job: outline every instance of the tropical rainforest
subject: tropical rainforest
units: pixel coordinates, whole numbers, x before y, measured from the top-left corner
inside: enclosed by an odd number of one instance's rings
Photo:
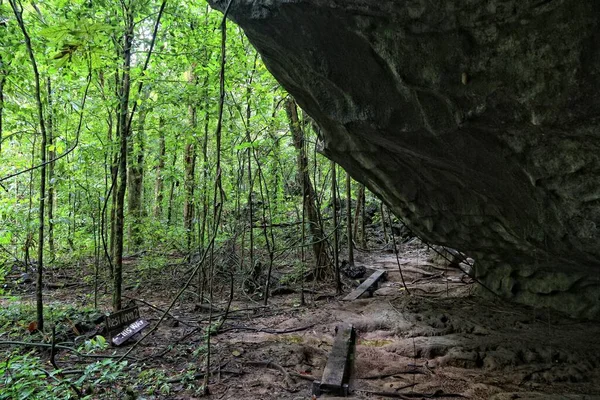
[[[355,398],[583,399],[600,393],[600,325],[558,312],[579,305],[587,284],[576,275],[576,285],[551,273],[556,286],[519,284],[536,275],[516,252],[517,265],[499,264],[497,279],[480,280],[486,255],[496,256],[493,232],[538,263],[538,255],[504,235],[505,204],[516,225],[531,226],[521,190],[504,190],[526,175],[507,172],[519,157],[506,158],[491,134],[514,108],[499,100],[472,110],[503,112],[487,120],[495,129],[470,131],[453,127],[464,113],[441,115],[452,103],[432,90],[411,85],[407,71],[422,79],[447,79],[465,102],[480,101],[481,77],[450,68],[464,46],[470,58],[493,53],[505,72],[505,60],[523,53],[513,36],[530,32],[496,28],[472,10],[483,8],[492,22],[499,20],[494,1],[480,7],[464,1],[442,7],[430,2],[392,2],[393,19],[377,1],[363,9],[363,2],[295,2],[230,2],[192,2],[157,0],[0,0],[0,399],[314,399],[322,394],[351,395]],[[442,31],[448,22],[467,21],[473,16],[487,38],[507,34],[506,46],[482,45],[477,52],[461,35],[422,33],[428,22]],[[571,199],[592,197],[572,195],[579,178],[552,158],[564,153],[539,149],[540,164],[568,172],[563,193],[554,189],[554,180],[537,180]],[[568,297],[556,297],[559,308],[543,303],[508,304],[504,295],[536,290],[546,300],[565,286]],[[566,47],[577,41],[559,33],[571,23],[532,23],[533,38],[546,28]],[[454,249],[430,244],[435,231],[473,250],[479,261]],[[530,85],[529,76],[552,77],[519,72],[509,75],[517,93]],[[495,160],[503,180],[481,181]],[[315,118],[311,118],[277,82],[265,64]],[[597,160],[593,145],[572,159]],[[565,2],[541,1],[531,9],[552,9]],[[537,119],[527,117],[525,132],[540,132]],[[485,204],[485,215],[463,213],[474,205]],[[563,88],[563,72],[558,85],[533,85],[536,97],[541,87]],[[445,16],[462,7],[470,12],[456,19]],[[485,101],[505,93],[493,84]],[[420,36],[405,36],[405,18]],[[508,24],[517,12],[517,5],[505,8]],[[568,58],[593,62],[571,50]],[[494,62],[475,64],[494,73]],[[281,28],[300,15],[299,22],[288,30]],[[280,35],[266,41],[262,30]],[[534,63],[527,60],[512,63],[519,68]],[[228,12],[245,30],[228,21]],[[551,64],[542,71],[564,70]],[[557,235],[564,231],[543,225]]]
[[[365,198],[371,203],[371,217],[381,221],[383,206],[345,173],[340,187],[335,177],[344,172],[319,154],[319,129],[276,82],[242,32],[203,2],[65,0],[30,2],[11,0],[0,2],[0,274],[3,298],[2,339],[19,337],[19,341],[51,343],[53,371],[44,370],[42,349],[2,349],[6,360],[1,367],[3,391],[0,398],[42,398],[99,396],[90,389],[94,384],[106,386],[104,395],[120,397],[124,389],[110,389],[110,383],[123,378],[128,358],[104,358],[69,376],[54,361],[55,344],[70,336],[86,334],[80,323],[125,308],[129,292],[151,282],[166,281],[165,275],[177,276],[177,283],[163,287],[172,307],[184,293],[192,293],[194,303],[211,305],[218,281],[229,303],[242,292],[256,303],[267,305],[270,291],[276,289],[281,276],[289,283],[319,280],[340,291],[338,248],[341,234],[365,238]],[[228,315],[211,317],[200,330],[206,335],[219,329]],[[106,347],[106,338],[88,335],[83,352]],[[56,295],[61,289],[81,296],[77,301]],[[153,390],[169,391],[164,380]],[[343,216],[340,199],[350,201]],[[210,353],[209,343],[202,346],[202,354]],[[305,302],[302,289],[297,302]]]

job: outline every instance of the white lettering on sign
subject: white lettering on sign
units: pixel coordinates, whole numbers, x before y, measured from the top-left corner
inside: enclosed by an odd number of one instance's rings
[[[126,341],[135,334],[139,332],[144,328],[150,324],[146,320],[139,320],[134,322],[121,332],[112,339],[113,343],[118,346]]]
[[[123,310],[119,312],[112,315],[108,316],[106,321],[108,330],[115,330],[135,320],[139,319],[139,310],[137,307],[135,308]]]

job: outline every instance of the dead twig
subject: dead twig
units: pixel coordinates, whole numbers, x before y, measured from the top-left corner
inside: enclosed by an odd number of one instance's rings
[[[293,328],[285,330],[274,330],[266,328],[260,328],[241,326],[235,326],[229,327],[220,331],[219,333],[223,333],[228,331],[237,330],[247,330],[251,331],[262,332],[272,334],[283,334],[297,332],[309,329],[315,326],[317,324],[313,324],[306,326],[297,328]]]
[[[410,374],[414,375],[419,374],[425,375],[427,374],[422,371],[420,371],[414,368],[409,368],[411,369],[406,369],[404,370],[391,372],[389,373],[385,373],[373,375],[368,375],[364,377],[359,378],[361,379],[368,380],[380,379],[389,377],[397,375]]]
[[[140,360],[140,362],[144,362],[150,359],[162,357],[163,356],[173,349],[173,347],[171,346],[177,345],[190,336],[200,330],[200,328],[198,327],[192,330],[178,339],[174,342],[169,344],[164,350],[159,353],[151,355],[148,356]]]
[[[52,329],[52,339],[51,346],[50,361],[53,366],[56,370],[60,370],[57,364],[55,359],[56,351],[56,343],[55,339],[56,339],[55,331],[55,327],[53,324]]]
[[[206,372],[200,372],[195,374],[191,377],[187,377],[183,376],[184,377],[173,378],[166,381],[170,384],[175,383],[179,383],[185,380],[195,380],[206,377]],[[211,370],[209,373],[209,376],[219,370],[221,374],[225,373],[235,375],[243,375],[244,371],[240,371],[224,370],[219,368],[226,365],[227,363],[216,368]]]
[[[406,400],[428,398],[439,398],[446,397],[461,398],[465,398],[466,396],[460,394],[452,393],[446,393],[442,390],[438,390],[433,393],[419,393],[415,392],[407,393],[402,393],[379,391],[372,391],[356,389],[357,393],[358,392],[393,398],[405,399]],[[411,387],[417,384],[413,384],[405,387]]]
[[[427,281],[442,277],[445,274],[441,273],[437,273],[439,274],[430,275],[426,277],[421,278],[414,280],[408,284],[412,285],[418,283],[418,282]]]
[[[293,377],[305,380],[312,382],[316,380],[320,380],[320,378],[315,377],[311,375],[301,374],[297,372],[293,371],[289,372],[289,375]]]
[[[48,377],[56,381],[59,385],[65,384],[71,388],[75,393],[78,399],[81,399],[83,396],[82,392],[71,382],[68,380],[62,380],[53,375],[49,372],[42,368],[38,367],[35,368],[42,372]]]
[[[71,347],[56,344],[54,349],[58,349],[70,351],[76,354],[77,356],[87,358],[125,358],[138,362],[137,358],[129,356],[113,355],[84,354]],[[4,345],[11,346],[39,347],[46,348],[52,348],[52,344],[44,343],[29,342],[15,341],[0,341],[0,346]]]
[[[249,366],[262,367],[266,368],[275,369],[281,372],[284,376],[284,382],[287,389],[291,389],[295,383],[288,372],[280,365],[269,361],[248,361],[243,363],[244,365]]]
[[[142,299],[135,298],[124,295],[122,297],[138,302],[138,301],[155,310],[161,313],[165,313],[163,312],[165,311],[147,302]],[[190,327],[194,327],[194,326],[176,317],[172,314],[171,313],[167,313],[166,315],[182,324]]]

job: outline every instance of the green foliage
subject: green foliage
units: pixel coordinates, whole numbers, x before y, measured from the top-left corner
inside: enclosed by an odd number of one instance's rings
[[[279,280],[279,285],[289,285],[294,284],[301,281],[306,273],[310,268],[305,263],[300,260],[296,260],[293,266],[292,271],[282,276]]]
[[[137,264],[139,278],[163,275],[174,260],[162,255],[187,252],[187,236],[191,236],[191,249],[204,250],[214,229],[214,184],[219,172],[225,196],[215,247],[240,255],[249,255],[249,226],[254,225],[254,263],[268,264],[267,245],[275,247],[275,267],[292,263],[281,249],[300,244],[300,225],[275,231],[274,243],[260,227],[301,220],[302,198],[296,179],[296,154],[288,130],[288,121],[282,106],[286,93],[280,88],[240,29],[228,24],[225,91],[220,172],[216,170],[216,137],[221,51],[218,30],[224,15],[199,2],[169,2],[160,24],[148,68],[143,72],[160,1],[125,0],[135,16],[129,116],[132,128],[128,144],[128,180],[132,183],[136,166],[141,177],[141,209],[136,216],[127,206],[124,232],[140,232],[141,246],[126,237],[125,254],[143,254]],[[44,259],[54,267],[88,262],[99,253],[100,279],[106,279],[108,262],[103,245],[110,248],[114,195],[118,186],[112,182],[119,144],[117,109],[122,98],[119,92],[123,68],[124,7],[105,0],[53,0],[33,3],[23,2],[25,23],[31,39],[40,74],[44,118],[55,141],[45,149],[61,157],[52,164],[54,174],[47,179],[53,191],[53,215],[46,218],[45,243],[37,243],[38,201],[42,195],[49,201],[49,193],[39,193],[40,178],[37,170],[2,180],[37,163],[40,158],[40,136],[33,74],[20,29],[8,4],[0,1],[0,76],[5,78],[0,156],[0,221],[0,284],[15,258],[20,262],[35,255],[39,245],[49,251],[51,226],[54,252]],[[328,163],[316,153],[316,134],[309,123],[304,124],[311,176],[321,204],[327,204]],[[16,301],[0,310],[0,329],[9,332],[23,332],[34,319],[35,309]],[[85,319],[93,310],[78,311],[73,307],[47,306],[46,317],[59,328],[66,329],[71,321]],[[108,362],[91,364],[79,386],[89,381],[106,384],[116,379],[123,366]],[[31,373],[20,378],[24,385],[33,385],[28,376],[39,378],[39,360],[30,354],[18,362],[29,364]],[[82,351],[101,351],[106,344],[99,336],[82,344]],[[184,176],[194,158],[193,193],[187,193]],[[285,283],[296,283],[305,268],[295,264],[292,273],[283,278]],[[73,395],[69,388],[46,376],[39,381]],[[184,228],[183,215],[186,206],[194,209],[191,229]],[[166,394],[170,390],[164,379],[150,390]],[[140,374],[148,385],[154,376]],[[198,347],[195,356],[201,357],[205,349]],[[88,275],[83,282],[92,282],[97,277]],[[85,94],[89,74],[92,84]],[[127,201],[134,195],[127,188]],[[184,156],[191,145],[191,156]],[[250,204],[254,211],[250,221]]]
[[[129,376],[123,372],[127,365],[126,361],[118,363],[111,359],[106,359],[87,365],[80,376],[67,375],[63,377],[60,370],[47,370],[47,366],[34,351],[24,354],[18,351],[5,353],[6,361],[0,364],[0,400],[29,399],[69,399],[80,398],[73,388],[77,388],[84,394],[83,399],[110,398],[121,397],[120,389],[113,383],[120,382],[126,383]],[[164,385],[162,381],[160,388]]]
[[[26,330],[30,322],[35,321],[35,309],[33,305],[29,303],[21,302],[19,298],[15,296],[6,298],[7,306],[0,308],[0,331],[18,335],[22,335]],[[57,333],[62,330],[69,331],[72,329],[73,321],[86,321],[90,319],[96,311],[90,308],[85,308],[71,304],[54,303],[47,306],[47,315],[48,321],[57,326]],[[31,337],[35,340],[38,337]]]
[[[49,372],[44,370],[45,366],[37,356],[32,352],[22,355],[16,351],[7,355],[5,362],[0,363],[0,400],[24,400],[34,398],[42,400],[47,399],[65,399],[78,398],[75,394],[71,392],[67,383],[57,377],[58,371]]]
[[[80,352],[91,353],[108,348],[108,344],[103,336],[98,335],[93,338],[85,341],[79,350]]]

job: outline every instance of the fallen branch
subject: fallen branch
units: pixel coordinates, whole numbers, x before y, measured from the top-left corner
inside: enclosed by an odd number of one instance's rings
[[[141,299],[129,297],[130,296],[123,295],[122,297],[138,302],[138,301],[155,310],[159,312],[164,313],[164,310],[161,309]],[[176,317],[172,314],[167,312],[167,316],[178,322],[190,327],[194,327],[194,326]]]
[[[66,350],[75,353],[77,356],[87,358],[125,358],[130,359],[134,361],[139,361],[135,358],[130,356],[112,355],[85,354],[81,353],[75,349],[67,346],[55,344],[54,347],[56,349]],[[4,345],[11,346],[39,347],[46,348],[52,348],[53,344],[41,343],[30,342],[14,341],[0,341],[0,346]]]
[[[321,379],[310,375],[301,374],[293,371],[289,373],[290,376],[301,379],[310,381],[311,382],[316,381],[314,380],[319,380]]]
[[[68,380],[62,380],[53,375],[49,372],[42,368],[38,367],[36,367],[36,369],[44,373],[47,377],[52,379],[56,381],[59,385],[65,384],[71,388],[75,393],[78,399],[81,399],[83,395],[82,393],[73,383]]]
[[[411,374],[415,375],[420,374],[427,375],[422,371],[418,370],[414,368],[404,370],[391,372],[389,373],[385,373],[373,375],[369,375],[364,377],[360,377],[359,379],[369,380],[380,379],[389,377],[397,375],[407,374]]]
[[[284,376],[284,383],[289,390],[295,383],[288,373],[281,365],[274,363],[270,361],[248,361],[243,363],[244,365],[251,366],[268,368],[275,369],[281,372]]]
[[[381,391],[373,391],[363,390],[357,389],[356,392],[371,394],[379,396],[409,400],[413,399],[434,398],[450,397],[457,398],[463,398],[467,397],[460,394],[450,393],[446,393],[442,390],[439,390],[433,393],[418,393],[414,392],[408,393],[401,393]],[[403,388],[413,387],[417,384],[412,384],[404,387]]]
[[[80,284],[76,283],[45,283],[44,286],[49,289],[60,289],[78,286]]]
[[[427,281],[442,277],[445,274],[441,273],[437,273],[439,274],[435,274],[431,275],[421,278],[416,279],[409,283],[411,285],[418,283],[418,282]]]
[[[242,326],[235,326],[229,327],[218,332],[221,333],[233,330],[247,330],[251,331],[262,332],[272,334],[283,334],[296,332],[306,330],[311,328],[317,324],[312,324],[307,326],[297,328],[293,328],[285,330],[275,330],[264,328],[258,328]]]
[[[183,376],[183,377],[174,378],[167,380],[167,383],[171,384],[175,383],[179,383],[185,380],[196,380],[202,378],[206,375],[206,372],[200,372],[195,374],[191,377],[187,377]],[[218,373],[224,373],[236,375],[242,375],[244,371],[238,371],[224,370],[220,369],[222,366],[219,367],[214,369],[209,372],[209,376],[210,375],[218,371],[220,372]]]
[[[150,359],[154,358],[158,358],[163,356],[171,350],[173,345],[176,345],[201,329],[198,327],[192,330],[178,339],[174,342],[170,344],[162,351],[161,352],[154,355],[150,355],[140,360],[140,362],[144,362]]]

